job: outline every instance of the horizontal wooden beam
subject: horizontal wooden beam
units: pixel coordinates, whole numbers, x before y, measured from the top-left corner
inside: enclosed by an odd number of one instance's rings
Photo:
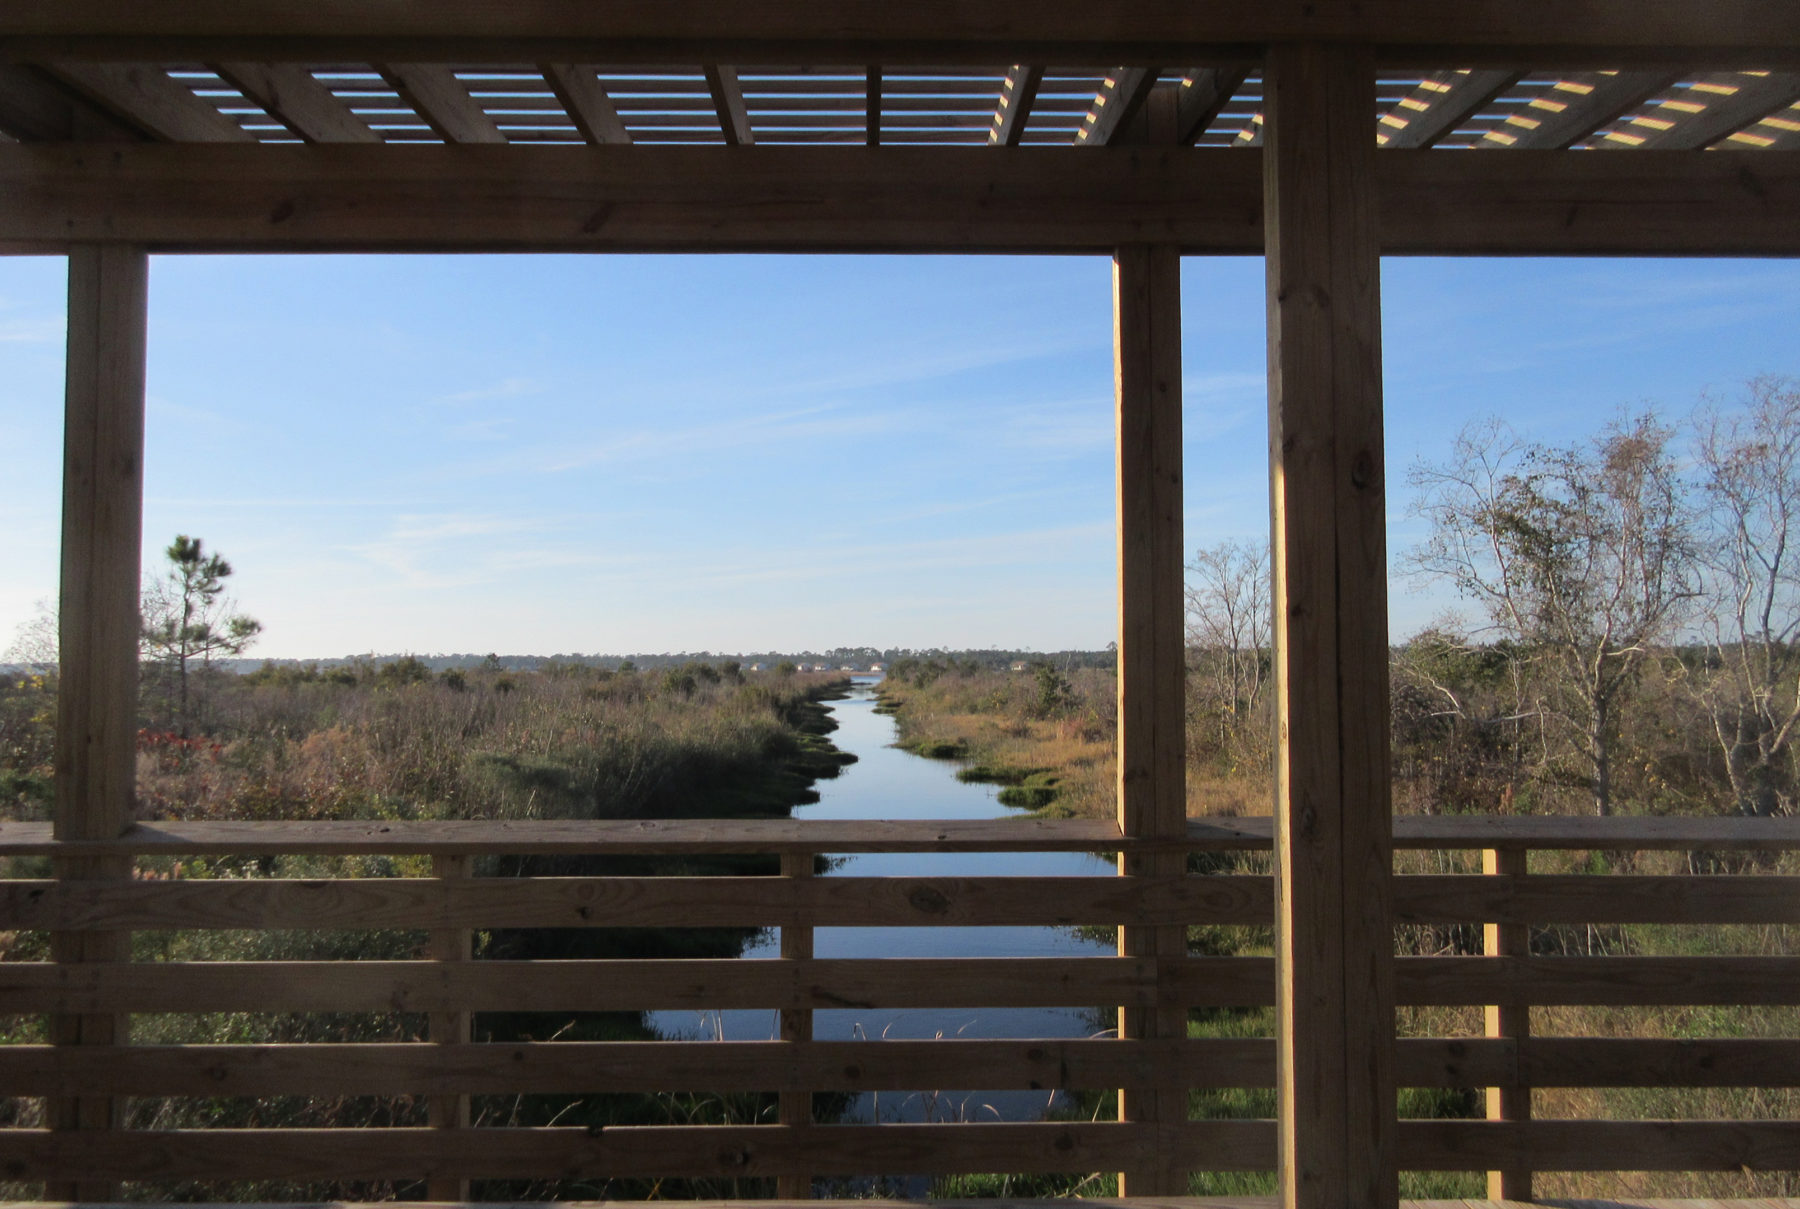
[[[1131,877],[998,878],[724,877],[235,879],[0,882],[0,928],[13,930],[306,929],[397,929],[800,926],[1013,926],[1147,925],[1163,923],[1259,924],[1272,918],[1272,888],[1268,877]],[[1457,900],[1456,893],[1439,891],[1430,904]],[[1464,889],[1462,900],[1480,902],[1479,892]]]
[[[552,148],[392,146],[96,146],[0,145],[0,250],[56,253],[76,242],[137,242],[159,251],[919,251],[1099,253],[1125,242],[1169,241],[1190,254],[1255,254],[1262,248],[1260,153],[1210,148],[997,148],[978,158],[927,148],[755,148],[728,155],[709,148],[635,147]],[[1377,156],[1383,250],[1386,254],[1485,255],[1800,255],[1800,159],[1781,152],[1389,154]]]
[[[926,821],[772,820],[499,821],[445,820],[419,822],[291,821],[170,821],[138,824],[114,841],[57,841],[49,823],[0,821],[0,856],[395,855],[753,853],[1115,851],[1172,848],[1194,851],[1268,851],[1272,840],[1269,817],[1189,819],[1185,836],[1177,839],[1126,839],[1112,820],[956,820]],[[1462,850],[1502,847],[1545,850],[1724,850],[1777,852],[1800,849],[1800,818],[1450,815],[1400,816],[1394,820],[1396,848]]]
[[[345,60],[822,63],[1108,63],[1199,62],[1284,41],[1371,43],[1386,54],[1471,67],[1499,57],[1612,66],[1679,55],[1712,66],[1763,65],[1800,56],[1800,9],[1762,0],[1588,0],[1574,5],[1555,0],[1364,0],[1354,5],[1295,0],[1231,0],[1201,5],[1182,0],[1124,0],[1097,7],[1088,0],[980,0],[897,4],[887,0],[841,0],[825,9],[804,0],[779,0],[747,6],[739,0],[689,0],[676,6],[655,0],[474,0],[447,6],[434,0],[310,0],[187,0],[175,9],[127,0],[11,0],[0,13],[0,56],[53,54],[119,59],[209,60],[239,58],[327,62]]]

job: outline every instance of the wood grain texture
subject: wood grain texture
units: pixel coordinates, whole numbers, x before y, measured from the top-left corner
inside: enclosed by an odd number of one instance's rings
[[[266,146],[21,144],[0,146],[0,249],[58,252],[81,240],[140,242],[167,251],[333,250],[1002,251],[1105,253],[1127,242],[1174,242],[1187,254],[1255,253],[1263,248],[1259,152],[1222,148],[998,148],[978,159],[927,147],[769,147],[728,155],[703,147]],[[1716,151],[1703,155],[1653,152],[1598,156],[1526,151],[1482,156],[1383,154],[1376,157],[1383,251],[1411,255],[1800,255],[1800,158],[1772,152]]]
[[[1743,1005],[1800,1003],[1800,958],[1790,957],[1421,957],[1395,959],[1396,1001],[1410,1005],[1507,1003],[1591,1005]]]
[[[463,1009],[433,1012],[428,1019],[428,1039],[434,1047],[466,1047],[472,1043],[472,1013]],[[453,926],[434,929],[429,938],[429,955],[438,962],[463,963],[473,960],[473,931],[467,927]],[[428,1102],[429,1123],[434,1129],[463,1130],[471,1125],[471,1103],[467,1094],[449,1092],[432,1096]],[[448,886],[462,885],[470,878],[472,857],[451,855],[432,857],[433,876]],[[440,1201],[467,1201],[471,1187],[466,1179],[448,1177],[427,1181],[426,1199]]]
[[[1171,245],[1126,245],[1114,252],[1114,324],[1118,649],[1117,811],[1120,831],[1129,836],[1175,838],[1186,832],[1181,425],[1181,270],[1179,249]],[[1165,981],[1177,976],[1186,954],[1186,929],[1172,916],[1131,921],[1118,932],[1121,956],[1154,958]],[[1186,1089],[1161,1078],[1119,1090],[1119,1120],[1150,1124],[1186,1118]],[[1160,995],[1157,1007],[1120,1006],[1117,1029],[1122,1040],[1187,1037],[1187,1009],[1179,1000]],[[1161,1152],[1156,1163],[1120,1171],[1121,1195],[1175,1195],[1187,1189],[1187,1170],[1176,1153]],[[1212,879],[1188,879],[1182,851],[1120,854],[1118,885],[1147,880],[1206,886]]]
[[[1272,918],[1271,884],[1267,877],[1189,877],[1179,873],[1112,878],[741,878],[737,877],[248,879],[97,882],[0,881],[0,927],[15,929],[463,929],[489,927],[666,927],[777,926],[802,929],[827,920],[834,926],[955,926],[1261,924]]]
[[[381,75],[399,94],[402,100],[445,142],[459,144],[504,144],[507,140],[493,120],[476,101],[449,65],[438,63],[393,63],[380,66]]]
[[[53,963],[0,963],[0,1012],[114,1012],[519,1011],[756,1008],[824,1008],[1150,1005],[1158,1001],[1157,964],[1151,959],[1104,958],[730,960],[486,961],[463,963],[399,961],[172,963],[60,966]],[[1182,986],[1182,996],[1195,1004],[1268,1003],[1268,959],[1220,959],[1204,981]]]
[[[1018,146],[1023,136],[1044,75],[1043,65],[1017,64],[1010,68],[1002,86],[989,136],[990,143],[999,146]]]
[[[69,257],[57,722],[54,755],[55,813],[52,833],[61,839],[111,839],[130,827],[135,805],[139,550],[141,545],[148,287],[148,260],[141,248],[76,248]],[[56,1014],[49,1023],[50,1038],[60,1046],[110,1046],[125,1043],[130,1027],[122,1005],[106,1011]],[[130,935],[67,929],[51,933],[51,957],[62,967],[129,960]],[[50,1101],[47,1115],[57,1130],[86,1134],[117,1128],[123,1105],[113,1098],[65,1097]],[[131,859],[115,855],[65,858],[55,861],[57,877],[96,886],[129,884]],[[116,1185],[85,1179],[52,1183],[49,1194],[74,1199],[116,1198]]]
[[[1639,923],[1752,924],[1800,922],[1800,878],[1780,876],[1525,876],[1521,874],[1479,878],[1466,876],[1413,876],[1396,878],[1395,921],[1405,923],[1482,923],[1515,926],[1561,923]],[[1522,856],[1523,849],[1500,850],[1508,856]]]
[[[48,71],[117,118],[160,139],[176,142],[213,143],[254,143],[256,138],[236,122],[196,94],[191,88],[169,76],[161,66],[149,64],[71,62],[48,65]]]
[[[998,1089],[1101,1089],[1174,1078],[1184,1086],[1273,1086],[1274,1042],[1260,1039],[1149,1040],[1125,1045],[1113,1039],[978,1041],[951,1038],[919,1041],[779,1042],[594,1042],[473,1043],[449,1051],[421,1043],[196,1045],[68,1048],[37,1045],[0,1046],[0,1083],[18,1095],[65,1093],[145,1096],[428,1095],[712,1091],[840,1092],[913,1091],[955,1087]],[[1413,1074],[1446,1086],[1452,1064],[1435,1053]]]
[[[1489,1120],[1519,1122],[1532,1119],[1532,1086],[1515,1071],[1510,1077],[1495,1081],[1485,1088],[1486,1113]],[[1489,1037],[1513,1042],[1516,1047],[1530,1041],[1531,1025],[1529,1004],[1496,1003],[1483,1006],[1484,1032]],[[1515,919],[1483,925],[1483,953],[1489,957],[1528,958],[1531,954],[1529,922]],[[1486,1174],[1488,1197],[1495,1199],[1532,1201],[1532,1169],[1526,1157],[1522,1155]],[[1520,848],[1483,850],[1483,885],[1493,879],[1517,880],[1528,876],[1528,852]],[[1397,907],[1396,919],[1403,918]]]
[[[611,98],[599,81],[594,67],[588,65],[546,64],[541,69],[556,96],[585,139],[592,144],[629,144],[631,137]]]
[[[1521,73],[1502,69],[1434,71],[1395,106],[1380,117],[1377,137],[1383,147],[1390,149],[1418,149],[1430,147],[1449,134],[1463,121],[1486,106],[1498,95],[1518,82]]]
[[[1392,860],[1388,744],[1388,660],[1378,235],[1374,154],[1366,119],[1374,109],[1374,64],[1368,56],[1304,45],[1272,48],[1265,67],[1265,174],[1274,602],[1277,1000],[1282,1204],[1288,1209],[1393,1204],[1397,1196],[1392,1150],[1393,1083]]]
[[[378,143],[383,140],[358,116],[305,68],[291,64],[262,64],[238,61],[212,64],[219,76],[309,143]]]
[[[1466,1170],[1505,1165],[1528,1155],[1536,1169],[1548,1171],[1789,1171],[1800,1167],[1800,1121],[1640,1121],[1540,1120],[1522,1123],[1414,1120],[1402,1123],[1398,1131],[1400,1162],[1410,1170]]]

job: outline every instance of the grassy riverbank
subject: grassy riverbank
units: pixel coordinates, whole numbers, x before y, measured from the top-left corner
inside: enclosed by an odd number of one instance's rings
[[[353,672],[292,669],[217,679],[209,686],[206,731],[194,738],[144,731],[138,762],[139,816],[146,819],[524,819],[785,817],[793,806],[818,800],[812,785],[853,759],[830,745],[834,722],[822,702],[844,693],[842,677],[740,674],[701,664],[649,673],[610,673],[580,666],[533,674],[474,670],[435,675],[416,660]],[[637,1094],[477,1097],[471,1107],[476,1124],[517,1126],[771,1122],[776,1109],[773,1095]],[[233,1126],[339,1128],[427,1123],[426,1097],[371,1097],[133,1100],[128,1125],[159,1129]],[[390,931],[306,932],[187,931],[137,934],[134,957],[141,961],[240,961],[409,960],[427,955],[425,933]],[[136,1015],[132,1039],[141,1043],[394,1042],[429,1036],[429,1021],[416,1013],[254,1014]],[[757,930],[724,928],[494,930],[474,934],[474,958],[736,957]],[[11,818],[47,818],[54,680],[39,677],[0,684],[0,747]],[[140,861],[141,876],[190,880],[430,875],[428,858],[203,858]],[[489,858],[476,862],[475,875],[774,874],[776,858]],[[769,1180],[568,1182],[548,1177],[538,1181],[478,1181],[479,1200],[767,1195]],[[640,1013],[553,1014],[483,1013],[473,1019],[476,1040],[654,1040]],[[422,1186],[405,1183],[260,1183],[162,1188],[180,1200],[369,1200],[417,1196]],[[45,934],[0,936],[6,960],[40,960],[48,955]],[[0,1100],[0,1117],[13,1126],[37,1122],[41,1100]],[[0,1042],[42,1042],[42,1019],[13,1018]],[[49,870],[19,860],[14,876],[42,876]]]

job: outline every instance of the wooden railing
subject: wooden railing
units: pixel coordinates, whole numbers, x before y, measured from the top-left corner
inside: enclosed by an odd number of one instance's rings
[[[1274,1003],[1272,958],[1182,956],[974,959],[816,959],[803,940],[813,926],[1270,924],[1274,897],[1268,876],[1190,874],[1080,878],[809,876],[815,853],[919,851],[1263,851],[1271,844],[1267,819],[1194,823],[1181,841],[1133,841],[1105,822],[177,823],[141,825],[114,841],[54,841],[46,825],[0,824],[0,857],[54,857],[70,877],[0,881],[0,929],[74,936],[199,929],[416,930],[428,938],[419,960],[203,962],[58,960],[0,963],[0,1011],[61,1019],[153,1013],[424,1013],[418,1042],[194,1045],[24,1044],[0,1047],[0,1085],[9,1095],[106,1106],[130,1097],[418,1097],[431,1106],[421,1128],[127,1130],[114,1110],[48,1117],[55,1128],[0,1128],[0,1173],[13,1182],[427,1180],[433,1196],[464,1196],[468,1179],[777,1177],[786,1196],[804,1195],[811,1177],[981,1171],[1091,1171],[1168,1162],[1190,1171],[1270,1170],[1276,1162],[1271,1121],[1177,1119],[986,1124],[813,1124],[813,1094],[954,1087],[1051,1089],[1271,1087],[1276,1073],[1275,1039],[812,1041],[807,1013],[824,1007],[1228,1007]],[[1488,1006],[1488,1035],[1401,1039],[1393,1044],[1401,1087],[1491,1088],[1488,1120],[1403,1120],[1397,1134],[1402,1169],[1495,1171],[1509,1195],[1524,1195],[1532,1170],[1800,1170],[1800,1123],[1788,1121],[1531,1120],[1532,1087],[1800,1087],[1800,1047],[1791,1038],[1670,1040],[1534,1036],[1524,1024],[1531,1005],[1800,1004],[1800,956],[1531,956],[1527,927],[1547,924],[1800,923],[1800,879],[1770,874],[1669,876],[1524,873],[1527,849],[1782,851],[1800,847],[1800,819],[1398,818],[1396,848],[1490,852],[1486,872],[1395,877],[1395,924],[1487,925],[1487,954],[1396,957],[1399,1004]],[[469,960],[471,929],[777,925],[795,939],[771,960]],[[515,1128],[468,1121],[468,1096],[680,1091],[777,1093],[781,1109],[771,1124]],[[780,1013],[780,1039],[760,1043],[469,1041],[471,1012],[762,1008]],[[80,859],[216,855],[431,856],[432,876],[93,880]],[[495,853],[580,855],[757,853],[783,856],[785,877],[469,877],[467,857]]]

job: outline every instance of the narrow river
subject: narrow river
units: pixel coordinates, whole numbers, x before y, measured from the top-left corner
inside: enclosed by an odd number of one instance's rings
[[[893,747],[895,728],[890,718],[876,713],[873,686],[859,681],[850,697],[832,704],[840,728],[830,735],[835,745],[859,758],[836,779],[818,782],[821,802],[794,810],[795,818],[884,820],[997,818],[1017,814],[996,802],[994,787],[958,782],[954,763],[924,759]],[[1092,1006],[1019,1009],[959,1009],[949,1005],[931,1010],[821,1009],[813,1015],[816,1039],[1045,1038],[1087,1037],[1112,1027],[1111,1010],[1098,1015]],[[1114,947],[1053,927],[825,928],[815,931],[817,957],[995,957],[1112,955]],[[827,876],[1110,876],[1112,862],[1083,853],[929,854],[858,854],[838,858]],[[846,1114],[856,1120],[1027,1120],[1039,1118],[1054,1099],[1051,1092],[970,1089],[919,1089],[858,1096]],[[763,1041],[776,1036],[776,1014],[767,1011],[683,1012],[649,1012],[649,1024],[662,1036]],[[777,957],[780,937],[773,929],[744,952],[748,959]]]

